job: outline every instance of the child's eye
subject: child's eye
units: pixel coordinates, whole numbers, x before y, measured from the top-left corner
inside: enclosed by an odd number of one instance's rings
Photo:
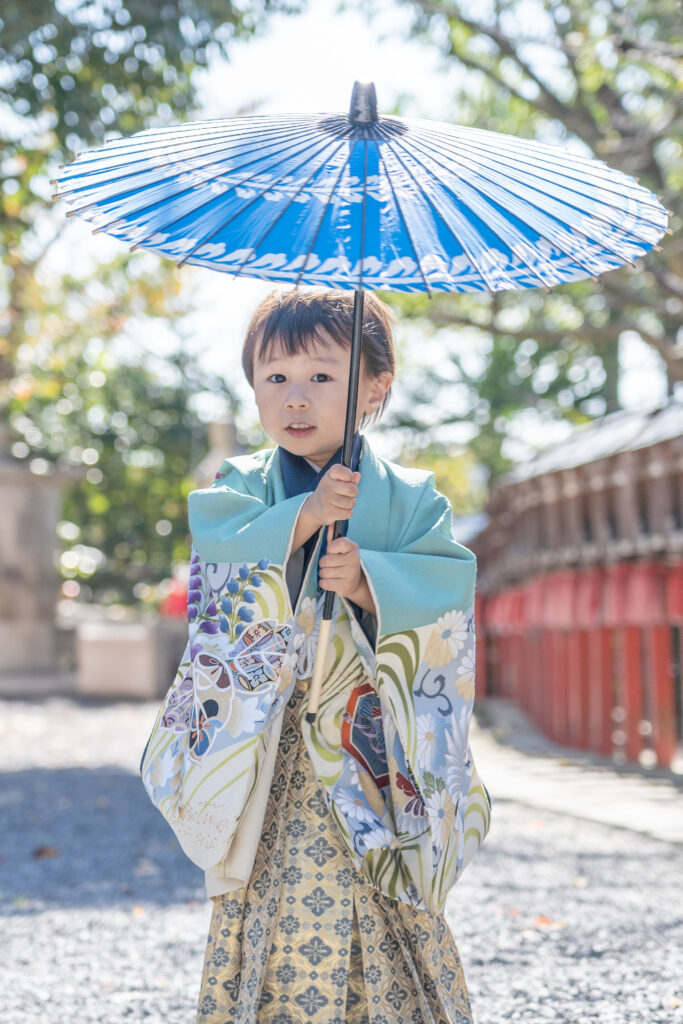
[[[267,379],[269,382],[278,383],[286,379],[284,375],[280,373],[272,373]],[[330,380],[331,378],[328,374],[321,372],[312,375],[312,380],[316,381],[316,378],[322,378],[325,380]]]

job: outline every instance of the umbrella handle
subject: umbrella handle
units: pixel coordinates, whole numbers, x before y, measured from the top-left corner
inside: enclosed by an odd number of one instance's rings
[[[331,629],[331,619],[323,618],[321,621],[313,674],[308,695],[308,708],[306,712],[306,722],[315,723],[319,702],[323,675]]]
[[[351,344],[351,352],[344,438],[341,465],[351,468],[357,404],[360,365],[364,293],[362,289],[356,289],[354,299],[354,314]],[[311,724],[315,722],[319,704],[325,660],[329,641],[335,596],[335,592],[327,590],[325,597],[313,673],[308,694],[306,721]],[[345,521],[340,519],[334,523],[333,540],[342,535]]]
[[[306,716],[307,722],[311,723],[315,722],[319,702],[327,650],[329,642],[336,592],[327,590],[325,594],[319,637],[316,649],[314,668],[308,693],[308,702]],[[340,520],[335,522],[333,532],[333,540],[342,535],[345,521]]]

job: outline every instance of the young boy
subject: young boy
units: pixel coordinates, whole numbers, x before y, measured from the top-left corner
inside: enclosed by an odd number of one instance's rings
[[[194,545],[188,601],[191,640],[143,756],[142,775],[150,796],[168,820],[188,855],[204,869],[214,906],[198,1012],[201,1022],[333,1022],[371,1020],[472,1020],[462,968],[442,913],[447,893],[489,830],[490,803],[474,767],[467,739],[474,692],[473,555],[451,539],[449,502],[433,488],[433,474],[401,468],[376,456],[364,435],[356,433],[351,469],[340,465],[350,354],[353,295],[335,292],[272,293],[255,312],[244,340],[243,363],[265,430],[279,447],[225,460],[212,487],[190,495],[189,516]],[[390,312],[371,294],[365,300],[357,427],[380,414],[386,403],[395,371]],[[304,720],[324,590],[337,594],[334,625],[316,722]],[[331,540],[331,523],[345,520],[348,535]]]

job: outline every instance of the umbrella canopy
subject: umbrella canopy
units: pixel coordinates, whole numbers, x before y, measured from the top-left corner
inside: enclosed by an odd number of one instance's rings
[[[588,157],[532,141],[443,123],[377,115],[374,88],[356,84],[351,114],[253,116],[193,123],[145,131],[85,153],[63,170],[57,184],[72,213],[135,247],[146,247],[176,261],[283,283],[317,285],[333,288],[408,291],[494,291],[554,285],[603,273],[646,254],[667,229],[667,210],[634,179]]]
[[[405,291],[492,291],[552,286],[608,271],[647,253],[667,229],[667,210],[634,179],[589,158],[532,142],[480,130],[418,120],[378,116],[374,85],[355,83],[349,114],[259,116],[194,123],[142,132],[81,155],[58,179],[59,192],[74,213],[133,246],[150,249],[179,262],[283,283],[317,285],[356,291],[342,463],[350,467],[356,413],[365,289]],[[306,717],[312,723],[318,707],[335,594],[327,590]],[[345,521],[334,525],[334,538],[343,534]]]

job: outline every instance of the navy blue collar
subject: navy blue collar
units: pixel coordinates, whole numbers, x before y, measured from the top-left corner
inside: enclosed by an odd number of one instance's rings
[[[330,467],[335,464],[341,463],[343,445],[338,449],[325,466],[318,470],[311,466],[304,457],[292,453],[279,445],[278,452],[286,499],[307,491],[313,491]],[[355,432],[353,445],[351,470],[357,471],[360,458],[362,439],[360,432]]]

